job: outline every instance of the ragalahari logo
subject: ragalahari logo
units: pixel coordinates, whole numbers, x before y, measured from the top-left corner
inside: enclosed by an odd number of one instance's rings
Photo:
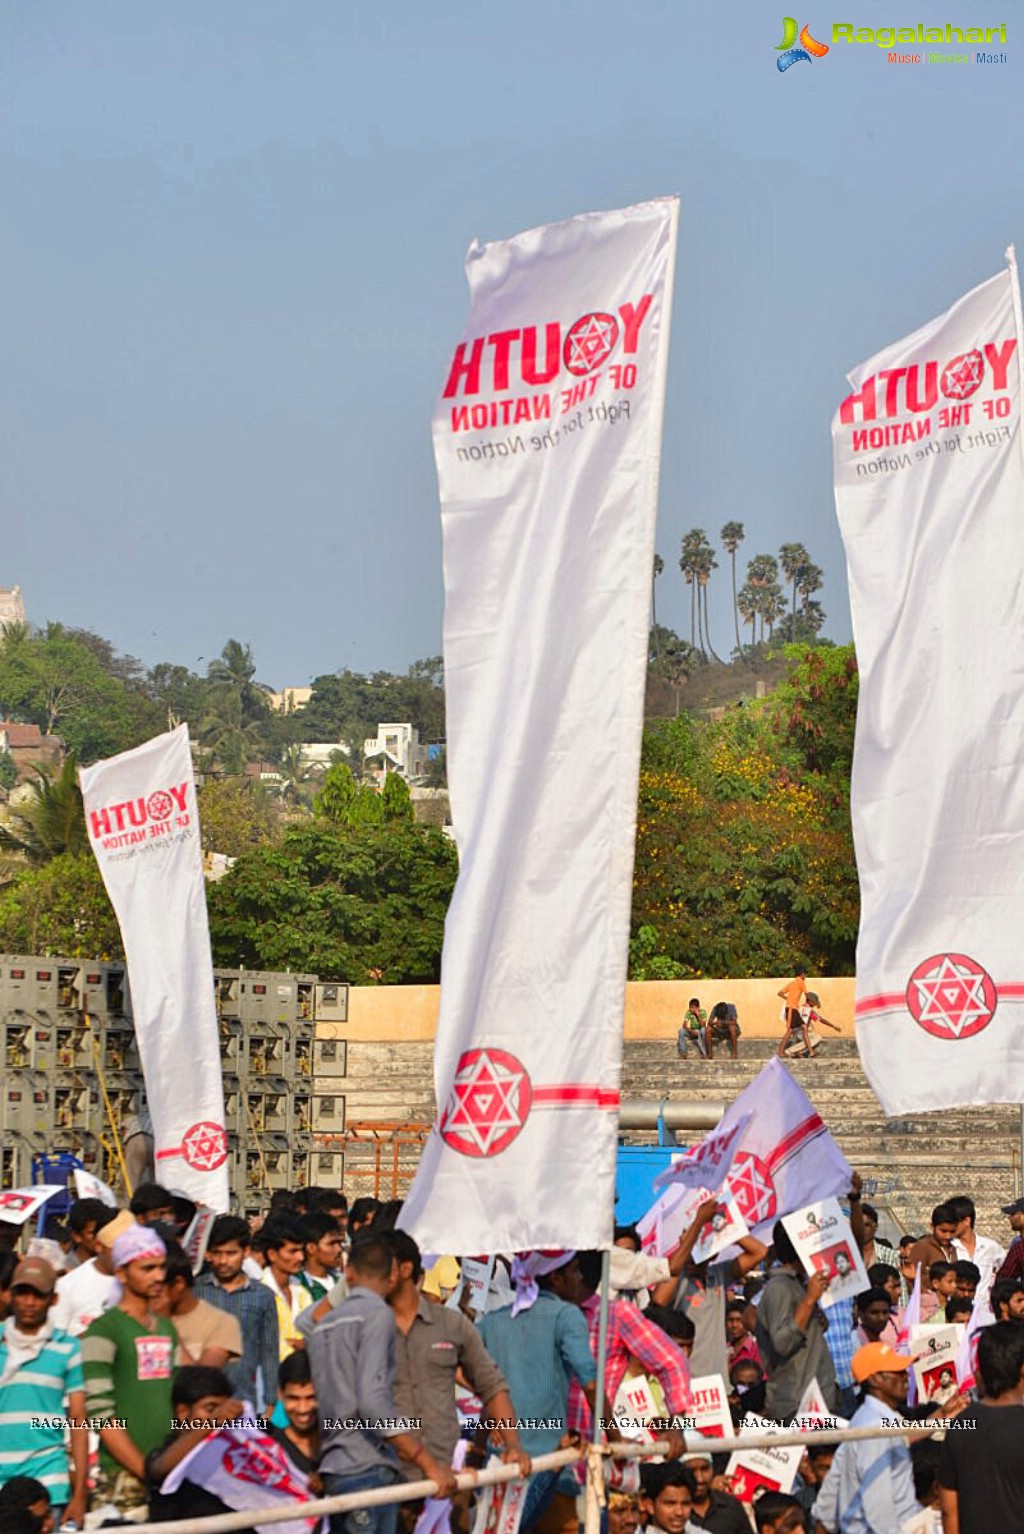
[[[793,17],[783,17],[783,39],[776,47],[780,55],[776,62],[779,72],[783,72],[799,61],[811,61],[812,57],[822,57],[829,51],[829,47],[813,38],[806,25],[799,30],[797,22]]]

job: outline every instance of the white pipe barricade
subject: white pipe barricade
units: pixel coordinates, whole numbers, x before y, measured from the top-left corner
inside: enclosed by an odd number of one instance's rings
[[[131,1534],[237,1534],[252,1527],[346,1512],[358,1508],[425,1499],[436,1494],[437,1486],[433,1481],[417,1481],[303,1502],[287,1501],[277,1508],[264,1507],[204,1517],[128,1525]],[[931,1436],[945,1426],[945,1418],[928,1422],[906,1422],[898,1426],[796,1430],[727,1438],[705,1438],[695,1434],[685,1452],[700,1450],[718,1454],[763,1447],[784,1447],[898,1437],[918,1439]],[[471,1490],[481,1486],[508,1482],[521,1478],[515,1465],[497,1464],[478,1471],[461,1471],[456,1478],[459,1490]],[[649,1443],[618,1443],[588,1449],[608,1459],[652,1458],[663,1455],[666,1445],[661,1442]],[[588,1458],[587,1445],[577,1449],[560,1450],[532,1459],[533,1471],[561,1468]]]

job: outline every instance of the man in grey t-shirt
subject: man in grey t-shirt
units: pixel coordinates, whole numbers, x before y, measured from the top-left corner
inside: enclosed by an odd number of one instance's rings
[[[819,1270],[807,1277],[782,1221],[777,1222],[773,1234],[774,1250],[780,1264],[772,1273],[758,1303],[755,1336],[767,1377],[765,1416],[777,1422],[789,1422],[794,1415],[809,1384],[816,1379],[827,1407],[838,1416],[842,1410],[833,1361],[825,1336],[826,1323],[818,1302],[828,1287],[829,1273]]]
[[[397,1281],[397,1263],[392,1239],[384,1233],[367,1235],[354,1241],[346,1270],[350,1295],[326,1314],[309,1335],[307,1345],[321,1419],[321,1473],[327,1496],[392,1485],[399,1480],[396,1458],[416,1464],[424,1479],[437,1482],[439,1497],[451,1497],[456,1485],[451,1467],[438,1464],[419,1437],[406,1429],[394,1401],[395,1353],[395,1320],[385,1300]],[[331,1534],[395,1534],[398,1504],[389,1504],[331,1516]]]
[[[763,1243],[748,1235],[739,1241],[740,1253],[729,1261],[692,1263],[691,1256],[705,1226],[712,1218],[720,1202],[715,1195],[701,1204],[671,1258],[672,1269],[680,1275],[657,1285],[652,1292],[653,1301],[687,1315],[695,1326],[695,1338],[690,1360],[691,1373],[695,1378],[714,1373],[729,1378],[725,1315],[729,1284],[736,1282],[759,1265],[768,1251]]]

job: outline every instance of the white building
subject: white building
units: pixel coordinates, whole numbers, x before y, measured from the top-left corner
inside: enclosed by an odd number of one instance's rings
[[[312,696],[313,690],[311,686],[287,687],[278,692],[271,692],[266,695],[266,700],[269,706],[276,711],[284,713],[292,713],[307,706]]]
[[[427,773],[427,748],[420,742],[418,730],[409,723],[380,723],[376,738],[364,740],[364,756],[370,760],[380,758],[385,772],[398,772],[408,780],[421,777]]]
[[[0,588],[0,631],[12,624],[21,624],[26,622],[26,614],[20,586],[16,585],[11,588]]]

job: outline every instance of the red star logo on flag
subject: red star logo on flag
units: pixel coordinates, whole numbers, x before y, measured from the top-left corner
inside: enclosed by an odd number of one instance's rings
[[[959,400],[966,399],[980,387],[984,372],[984,360],[979,350],[971,350],[952,359],[944,368],[941,379],[941,390],[946,397]]]
[[[270,1487],[284,1494],[299,1498],[308,1497],[308,1491],[292,1476],[289,1463],[277,1454],[276,1447],[272,1445],[236,1443],[226,1450],[222,1460],[223,1467],[238,1479]]]
[[[592,372],[604,362],[610,354],[618,337],[618,323],[613,315],[603,312],[595,312],[583,316],[574,323],[566,335],[563,352],[565,366],[569,372],[576,376],[583,376]]]
[[[507,1051],[492,1047],[466,1052],[460,1057],[454,1082],[438,1126],[442,1137],[451,1148],[469,1157],[490,1157],[499,1154],[518,1136],[529,1115],[532,1097],[530,1079],[522,1063]]]
[[[927,1032],[941,1039],[958,1040],[972,1036],[985,1028],[994,1016],[997,1000],[995,984],[983,967],[970,957],[958,952],[931,956],[916,967],[909,980],[906,995],[907,1005],[916,1022]]]
[[[736,1200],[744,1220],[752,1227],[774,1216],[777,1206],[777,1198],[773,1180],[766,1164],[756,1155],[750,1151],[742,1150],[737,1155],[729,1172],[727,1183]]]
[[[189,1128],[183,1136],[181,1153],[187,1164],[199,1171],[213,1171],[226,1161],[228,1153],[227,1135],[223,1127],[208,1121],[200,1121]]]

